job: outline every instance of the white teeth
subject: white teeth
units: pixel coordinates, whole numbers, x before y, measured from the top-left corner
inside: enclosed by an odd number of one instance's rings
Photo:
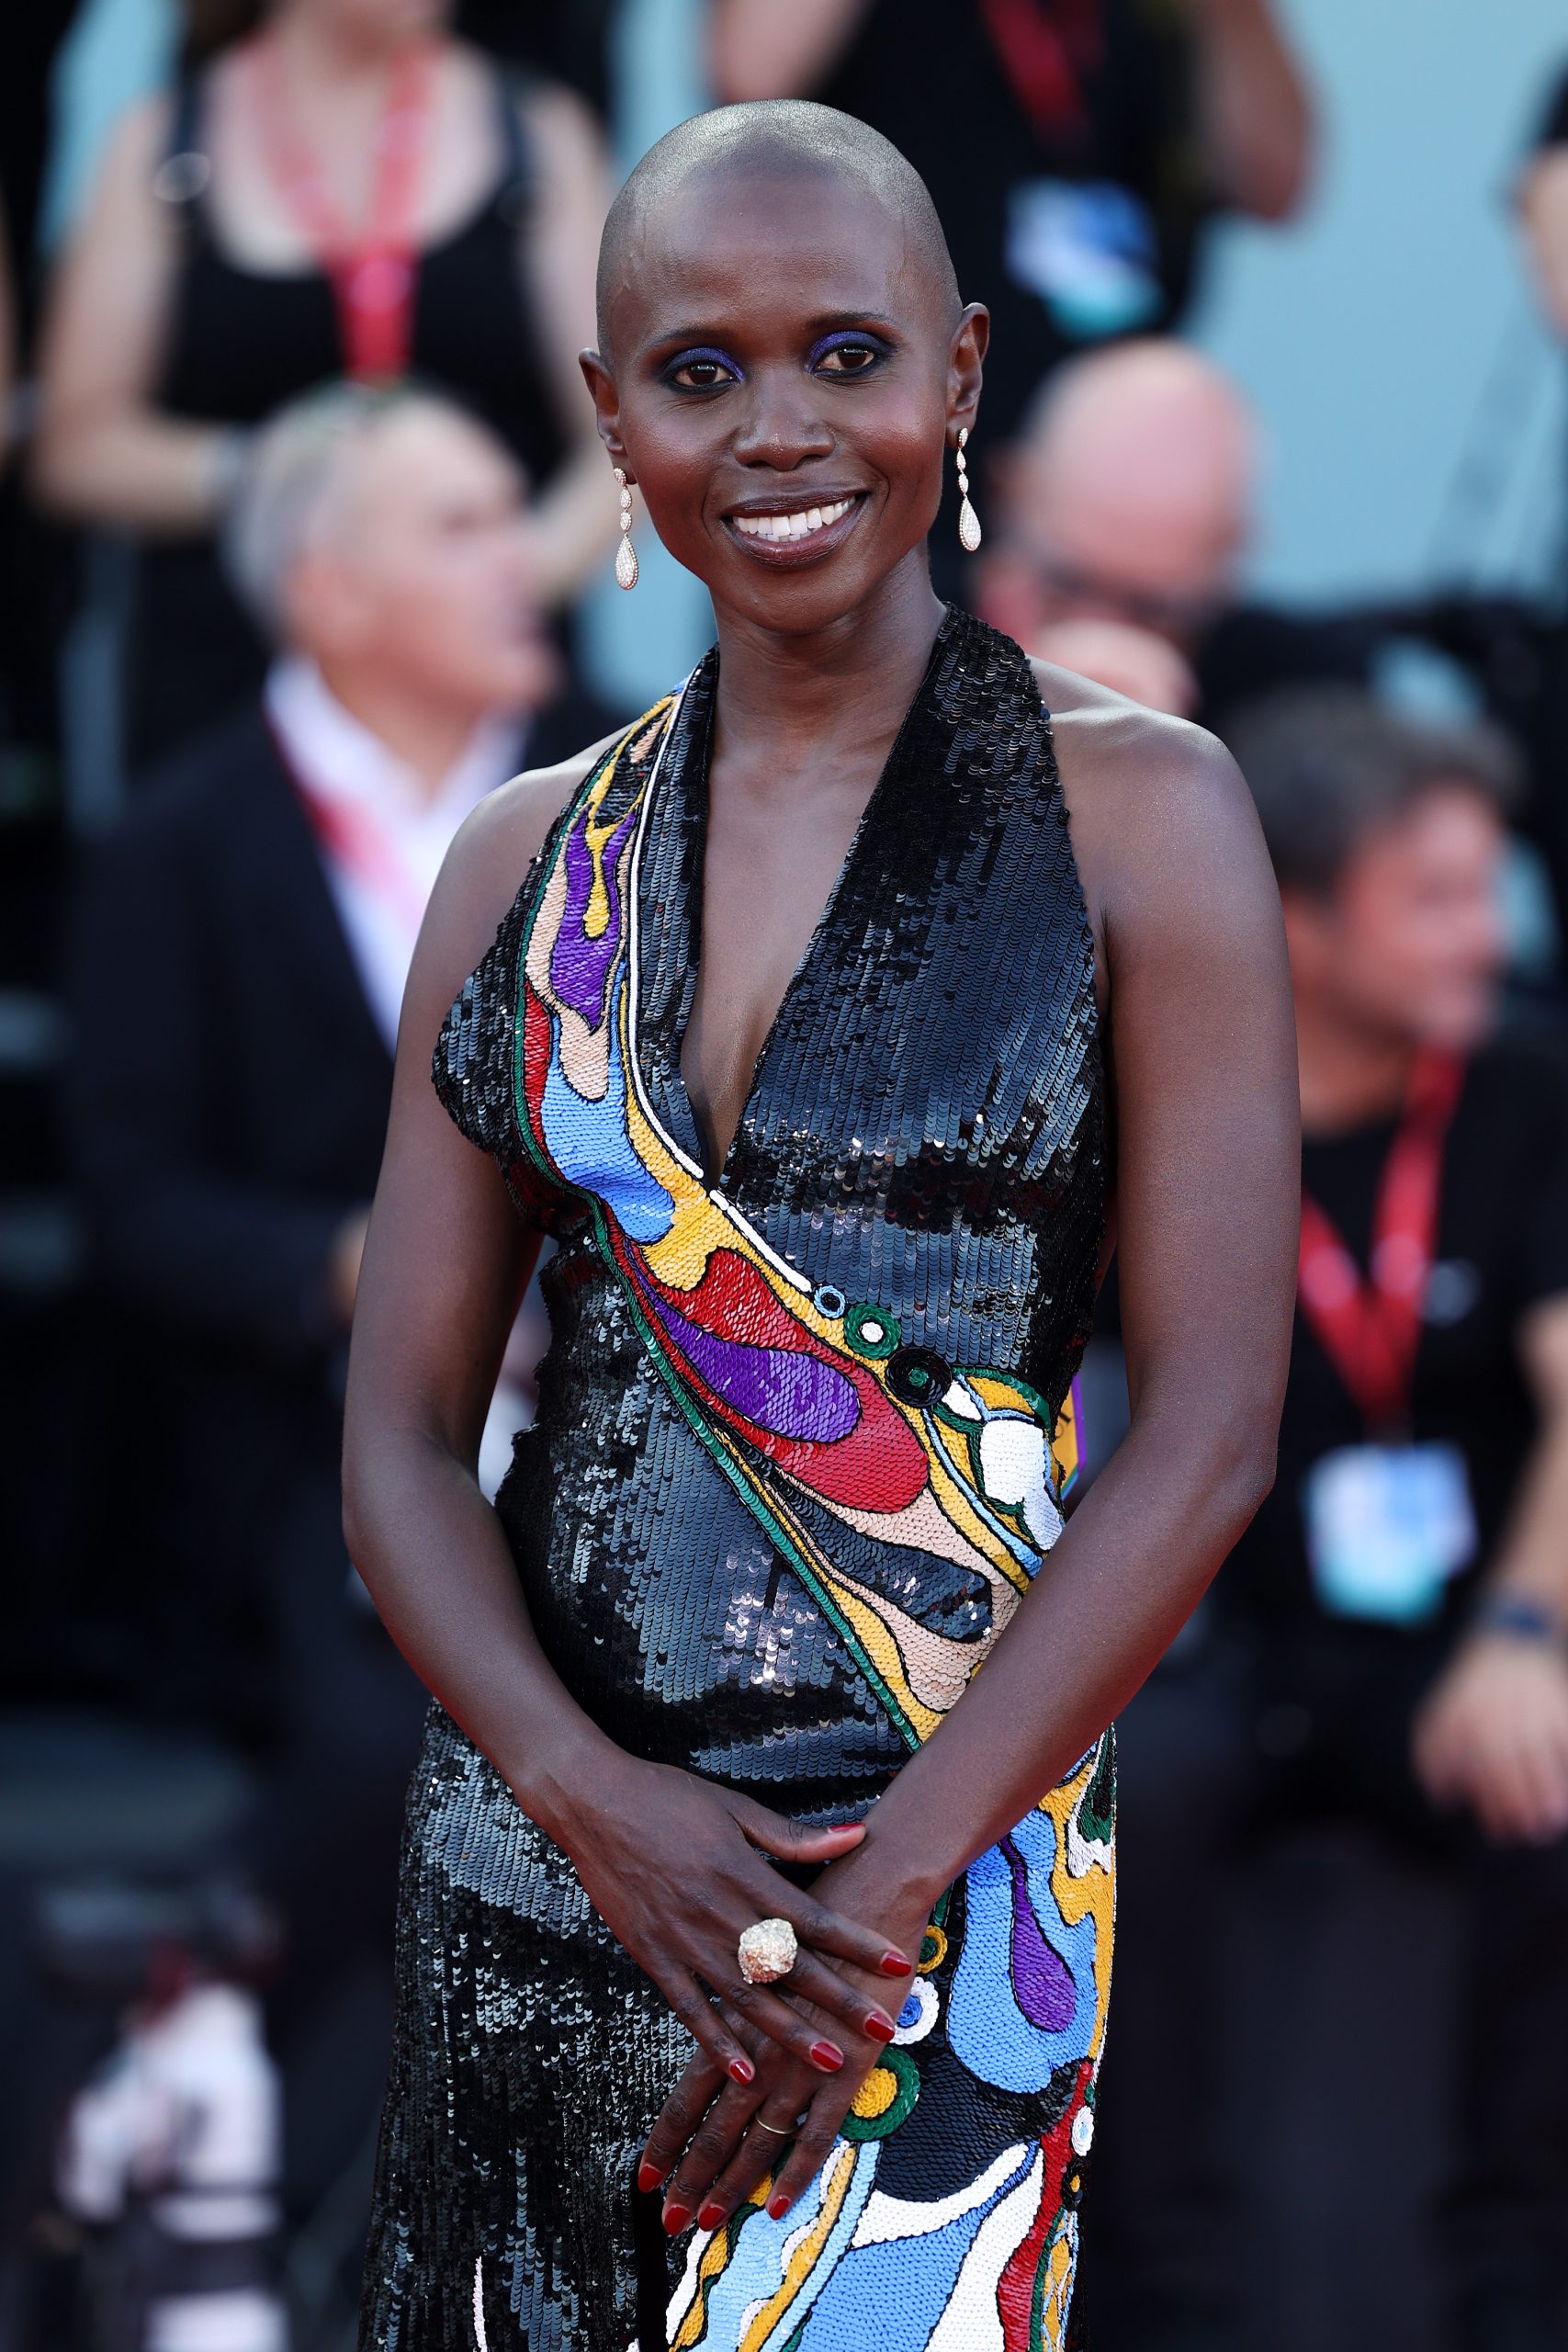
[[[852,502],[846,499],[826,505],[785,514],[737,515],[733,518],[737,528],[744,536],[775,541],[802,538],[833,524],[847,512]]]

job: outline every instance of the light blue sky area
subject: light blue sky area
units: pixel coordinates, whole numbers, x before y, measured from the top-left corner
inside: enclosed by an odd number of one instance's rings
[[[1554,65],[1568,65],[1568,13],[1552,0],[1285,0],[1285,14],[1319,90],[1325,132],[1316,194],[1300,221],[1282,231],[1235,223],[1223,227],[1196,336],[1249,390],[1267,424],[1269,449],[1256,577],[1266,593],[1290,598],[1402,594],[1452,571],[1489,581],[1546,573],[1556,562],[1568,462],[1567,362],[1539,324],[1508,207],[1518,158],[1539,118]]]
[[[1452,577],[1489,584],[1557,577],[1568,460],[1568,364],[1538,323],[1508,210],[1509,186],[1555,62],[1568,62],[1568,12],[1549,0],[1281,0],[1319,91],[1324,137],[1316,191],[1302,220],[1282,231],[1231,222],[1220,228],[1196,335],[1254,397],[1269,439],[1262,523],[1252,567],[1260,592],[1290,601],[1410,594]],[[599,683],[617,699],[647,700],[664,688],[706,641],[705,597],[662,553],[638,514],[639,586],[626,596],[607,581],[590,606],[583,635]],[[157,71],[166,44],[171,0],[92,0],[65,65],[58,218],[108,115]],[[614,65],[618,158],[624,169],[668,126],[704,104],[700,51],[704,0],[623,0]]]

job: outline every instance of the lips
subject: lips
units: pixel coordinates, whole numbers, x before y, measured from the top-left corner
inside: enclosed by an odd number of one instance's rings
[[[835,548],[849,533],[864,501],[864,492],[851,492],[838,497],[813,501],[797,497],[731,512],[725,519],[731,535],[748,554],[773,563],[816,558]]]

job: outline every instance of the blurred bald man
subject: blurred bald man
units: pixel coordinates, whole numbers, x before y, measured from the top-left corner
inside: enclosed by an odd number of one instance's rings
[[[1242,601],[1241,574],[1254,538],[1261,436],[1242,392],[1200,352],[1171,339],[1145,336],[1072,360],[1054,373],[1028,415],[1019,440],[993,458],[985,512],[988,549],[980,568],[977,609],[1036,654],[1213,728],[1241,701],[1282,684],[1326,677],[1360,678],[1367,660],[1360,632],[1351,624],[1264,610]]]
[[[277,648],[263,696],[151,781],[83,876],[71,960],[77,1036],[68,1110],[80,1193],[101,1275],[139,1314],[138,1388],[148,1400],[149,1493],[124,1514],[147,1618],[167,1629],[161,1670],[226,1730],[261,1665],[274,1779],[263,1867],[286,1908],[292,1960],[276,2007],[294,2199],[304,2206],[347,2159],[380,2096],[396,1825],[426,1697],[354,1588],[340,1530],[341,1396],[359,1256],[385,1134],[400,998],[426,899],[451,837],[479,799],[525,763],[544,764],[608,730],[608,715],[560,690],[530,570],[520,471],[493,435],[444,399],[344,384],[295,402],[261,433],[232,514],[228,552],[238,586]],[[525,1411],[516,1398],[494,1416],[486,1453],[492,1484]]]

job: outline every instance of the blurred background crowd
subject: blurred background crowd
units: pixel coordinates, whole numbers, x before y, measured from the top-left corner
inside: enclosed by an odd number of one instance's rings
[[[706,643],[705,600],[640,530],[637,593],[613,587],[616,498],[579,376],[601,217],[619,175],[669,125],[715,98],[815,95],[875,122],[929,179],[968,297],[995,320],[971,481],[987,538],[972,560],[941,521],[937,583],[1046,657],[1223,735],[1252,786],[1281,887],[1298,1001],[1308,1212],[1279,1487],[1205,1606],[1123,1722],[1120,1948],[1081,2297],[1103,2352],[1532,2352],[1568,2341],[1568,30],[1537,0],[29,0],[0,34],[0,2352],[348,2352],[385,2049],[396,1831],[423,1702],[355,1579],[338,1532],[337,1446],[346,1340],[412,938],[446,843],[479,797],[645,707]],[[1089,1475],[1126,1419],[1112,1280],[1082,1383]],[[480,1465],[499,1481],[543,1341],[533,1304],[519,1317]]]

